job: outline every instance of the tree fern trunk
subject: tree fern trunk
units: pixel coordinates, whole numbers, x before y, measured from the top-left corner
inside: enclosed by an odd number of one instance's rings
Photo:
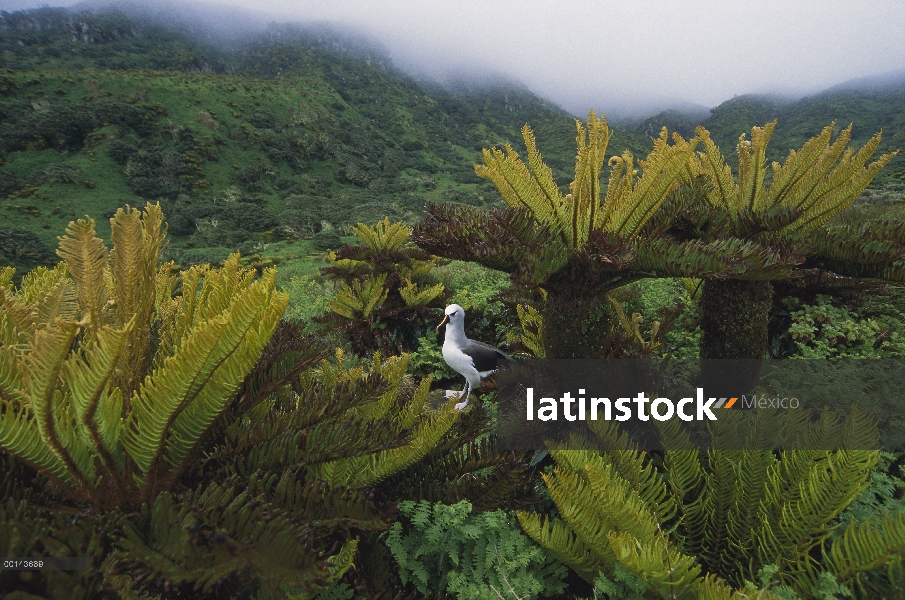
[[[702,383],[708,396],[729,397],[748,393],[759,380],[762,364],[767,349],[769,313],[772,305],[772,284],[768,281],[727,280],[705,280],[700,304],[702,333],[700,351]]]
[[[767,347],[767,329],[772,300],[772,284],[768,281],[726,280],[708,280],[704,282],[700,307],[702,336],[700,350],[700,359],[764,359]]]
[[[586,359],[606,357],[612,343],[612,329],[616,322],[615,313],[604,295],[576,295],[552,286],[547,289],[547,297],[543,311],[543,331],[542,338],[546,359]]]

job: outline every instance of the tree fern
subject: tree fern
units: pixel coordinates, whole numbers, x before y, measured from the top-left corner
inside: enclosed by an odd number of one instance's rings
[[[757,253],[775,257],[768,262],[753,262],[736,272],[706,278],[703,290],[702,358],[763,358],[766,346],[766,324],[772,293],[767,281],[788,278],[798,269],[818,266],[853,276],[899,279],[904,256],[891,231],[882,229],[854,231],[825,225],[853,201],[895,154],[884,154],[868,165],[880,142],[879,132],[857,152],[846,148],[851,138],[851,124],[832,141],[833,123],[797,150],[792,150],[783,164],[772,162],[772,178],[767,185],[766,148],[777,122],[752,128],[750,141],[743,134],[738,143],[738,164],[736,176],[704,127],[696,129],[704,150],[696,154],[683,178],[688,186],[697,177],[707,178],[711,187],[702,207],[687,207],[677,221],[684,224],[677,234],[692,231],[703,241],[738,239],[758,248]],[[719,280],[728,277],[751,283],[733,283]],[[887,260],[878,260],[883,253]]]
[[[442,307],[449,293],[442,284],[431,282],[429,275],[432,269],[439,264],[438,259],[414,247],[410,240],[412,230],[401,223],[390,223],[388,217],[372,227],[362,223],[352,228],[363,244],[355,246],[344,245],[338,252],[327,254],[332,264],[323,270],[326,276],[339,282],[335,296],[329,301],[330,313],[315,320],[336,325],[351,339],[353,349],[359,353],[369,353],[379,349],[385,354],[394,354],[414,350],[428,325],[430,309]]]
[[[604,355],[616,315],[598,305],[597,296],[650,274],[645,265],[634,270],[635,250],[651,244],[643,234],[646,226],[676,187],[697,144],[676,138],[674,145],[668,143],[665,131],[655,144],[652,152],[639,164],[645,172],[639,177],[632,154],[611,157],[608,183],[604,189],[600,182],[611,132],[604,118],[599,119],[592,111],[585,125],[577,122],[575,175],[567,195],[562,195],[552,179],[552,171],[544,163],[531,130],[526,124],[522,131],[527,151],[527,165],[511,146],[483,150],[484,164],[474,167],[477,174],[493,181],[508,208],[501,211],[479,211],[465,207],[428,207],[428,216],[415,230],[414,236],[420,247],[447,257],[476,261],[488,267],[508,271],[517,285],[546,291],[544,353],[549,358],[588,358]]]
[[[860,449],[877,440],[876,428],[866,414],[856,408],[845,421],[825,412],[816,422],[759,411],[753,416],[734,413],[712,424],[713,449],[703,452],[694,448],[678,421],[659,424],[662,439],[668,450],[663,454],[662,473],[644,453],[638,452],[626,438],[623,443],[610,425],[597,426],[595,433],[604,447],[623,448],[600,454],[592,450],[549,449],[558,467],[544,479],[563,522],[538,513],[518,515],[527,533],[591,583],[599,570],[609,578],[619,565],[666,597],[702,597],[727,598],[757,590],[749,582],[761,569],[776,565],[779,582],[800,594],[809,595],[826,575],[844,585],[858,585],[858,574],[897,564],[905,548],[900,517],[891,515],[848,526],[842,535],[832,540],[830,523],[864,488],[879,453]],[[772,448],[782,431],[816,448],[775,452]],[[748,450],[721,450],[722,440],[736,444],[741,435]],[[818,450],[835,446],[840,450]]]
[[[201,293],[205,312],[216,307],[221,311],[204,319],[194,307],[189,286],[183,289],[183,305],[191,306],[195,315],[180,319],[172,309],[163,325],[165,342],[156,348],[160,355],[153,358],[150,340],[151,323],[158,301],[170,300],[158,292],[158,255],[164,242],[160,209],[149,204],[145,212],[120,210],[112,220],[115,244],[109,256],[93,235],[93,222],[84,221],[71,225],[61,243],[60,255],[69,262],[25,276],[19,290],[4,289],[4,321],[12,326],[7,335],[23,348],[18,352],[2,352],[5,387],[0,415],[0,445],[59,482],[67,495],[99,505],[127,506],[149,500],[164,486],[171,485],[164,473],[182,465],[189,447],[196,443],[253,366],[285,307],[286,296],[275,291],[272,271],[258,282],[237,268],[237,256],[227,261],[224,271],[231,283],[208,270]],[[77,285],[65,276],[65,267],[71,262]],[[143,381],[133,390],[137,377]],[[111,294],[108,280],[115,282]],[[117,287],[129,283],[128,291]],[[229,293],[215,298],[225,288]],[[99,305],[106,296],[111,302]]]

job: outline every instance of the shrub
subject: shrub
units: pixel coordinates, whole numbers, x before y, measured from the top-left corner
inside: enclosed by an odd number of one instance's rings
[[[411,229],[398,222],[391,224],[387,217],[373,228],[361,223],[352,229],[364,244],[359,246],[344,245],[338,252],[329,255],[332,265],[323,270],[324,275],[339,282],[339,287],[330,303],[332,314],[324,316],[323,320],[336,322],[349,337],[355,351],[364,354],[379,349],[391,354],[412,350],[424,331],[432,308],[441,308],[449,295],[442,283],[431,285],[428,279],[430,272],[439,263],[437,259],[414,247],[409,240]],[[317,233],[316,238],[332,230]]]
[[[22,188],[25,183],[16,176],[16,175],[4,169],[0,169],[0,199],[4,198]]]
[[[289,295],[289,303],[284,317],[290,319],[307,321],[326,312],[329,308],[329,299],[331,292],[324,283],[310,277],[302,276],[293,277],[282,287]]]
[[[248,190],[257,191],[262,188],[262,179],[268,174],[269,166],[259,162],[254,164],[245,166],[239,170],[236,176],[237,180]]]
[[[88,220],[71,223],[58,251],[66,263],[28,273],[19,289],[9,287],[13,269],[0,270],[0,410],[0,449],[42,474],[17,479],[15,490],[25,511],[0,509],[0,532],[0,549],[91,557],[94,577],[144,593],[168,590],[177,597],[262,597],[266,589],[297,595],[327,588],[351,568],[362,531],[388,528],[391,504],[374,502],[373,486],[416,465],[440,440],[457,439],[459,413],[450,409],[425,410],[430,380],[417,384],[406,376],[406,356],[384,360],[376,354],[367,366],[349,365],[341,353],[312,367],[327,352],[288,321],[278,322],[287,296],[275,290],[273,268],[257,280],[232,254],[221,269],[196,266],[174,276],[171,264],[157,264],[164,241],[161,209],[149,205],[143,216],[136,210],[119,211],[112,222],[114,249],[109,252]],[[83,517],[75,528],[56,527],[59,543],[45,535],[57,509]],[[57,494],[51,511],[28,503],[30,481]],[[11,591],[40,590],[14,579]],[[79,582],[73,577],[68,598],[75,598]],[[17,536],[42,536],[43,546]],[[9,489],[5,464],[0,489]],[[97,580],[80,597],[96,591]]]
[[[253,111],[250,121],[253,126],[259,129],[273,129],[276,122],[275,116],[268,110],[259,108]]]
[[[565,589],[564,578],[568,570],[521,532],[510,515],[500,510],[472,515],[472,505],[466,500],[450,506],[438,503],[421,502],[400,502],[398,508],[406,524],[396,522],[385,540],[400,568],[400,574],[404,583],[411,582],[421,595],[449,593],[462,600],[489,600],[495,598],[516,598],[527,599],[558,595]]]
[[[121,165],[126,165],[129,159],[137,150],[136,145],[122,139],[114,139],[107,143],[107,152],[114,161]]]
[[[253,232],[259,232],[271,229],[278,225],[279,221],[276,215],[262,207],[252,202],[237,202],[230,205],[222,205],[215,216],[231,223],[237,228]]]
[[[195,120],[199,122],[204,126],[209,129],[215,131],[219,129],[219,123],[213,118],[211,114],[207,111],[202,110],[196,113]]]
[[[140,149],[130,156],[127,162],[125,171],[129,185],[137,195],[150,199],[159,198],[175,199],[179,194],[188,192],[191,187],[191,183],[195,176],[195,172],[185,161],[184,157],[176,151],[171,149],[158,149],[148,150]]]
[[[332,249],[338,249],[343,243],[335,229],[331,228],[329,229],[325,229],[320,231],[313,236],[313,240],[315,248],[322,251]]]
[[[845,420],[827,410],[816,422],[804,416],[794,422],[777,413],[736,411],[719,419],[711,433],[715,439],[734,439],[742,432],[743,451],[693,449],[692,437],[677,420],[664,422],[658,428],[665,451],[658,458],[641,451],[613,423],[597,421],[591,428],[604,451],[566,449],[564,444],[550,442],[550,452],[558,466],[543,477],[558,510],[554,516],[519,512],[519,521],[532,538],[560,558],[587,581],[593,582],[602,570],[608,579],[618,573],[617,564],[650,586],[656,594],[677,597],[735,598],[738,593],[759,593],[749,580],[768,568],[783,584],[806,596],[830,584],[863,585],[862,573],[899,565],[905,544],[905,522],[900,514],[872,514],[865,522],[851,523],[832,540],[829,525],[862,492],[879,457],[878,451],[858,449],[823,450],[834,447],[849,448],[843,440],[860,439],[866,447],[875,446],[880,438],[872,415],[855,406]],[[801,449],[773,451],[782,428],[787,438],[810,442]],[[760,597],[776,597],[762,590]],[[734,594],[729,585],[742,588]]]
[[[814,305],[803,305],[795,298],[790,298],[787,302],[791,322],[787,334],[797,349],[796,358],[814,359],[819,358],[902,358],[905,354],[905,315],[890,306],[884,314],[865,316],[861,310],[852,310],[844,304],[836,305],[829,296],[818,295]]]
[[[153,133],[153,123],[157,112],[152,108],[144,107],[116,98],[105,98],[96,101],[88,106],[100,124],[115,124],[130,128],[138,134],[144,136]]]
[[[278,223],[285,235],[297,237],[310,236],[320,231],[321,225],[320,221],[313,216],[309,211],[296,209],[286,209],[277,216]]]
[[[20,267],[30,268],[40,264],[49,264],[55,262],[56,257],[50,247],[35,234],[29,230],[18,228],[0,227],[0,262]]]
[[[94,113],[86,106],[75,104],[67,99],[45,99],[37,102],[33,105],[23,105],[12,107],[10,118],[0,123],[0,136],[3,140],[3,146],[10,150],[23,149],[32,143],[37,142],[39,146],[63,149],[80,146],[84,140],[85,136],[101,124]]]

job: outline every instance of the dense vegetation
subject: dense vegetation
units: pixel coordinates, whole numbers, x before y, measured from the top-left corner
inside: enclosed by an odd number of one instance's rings
[[[714,439],[743,440],[757,450],[645,453],[606,424],[593,432],[611,451],[549,449],[549,457],[499,450],[494,392],[483,388],[467,411],[456,411],[443,390],[462,383],[443,360],[432,330],[446,302],[465,307],[467,333],[519,356],[632,358],[653,356],[739,358],[742,351],[778,359],[905,357],[905,218],[903,214],[901,89],[839,90],[790,105],[764,98],[739,97],[715,109],[703,125],[676,112],[648,119],[636,133],[620,133],[592,114],[583,126],[574,119],[514,85],[482,90],[426,88],[399,73],[375,50],[332,32],[273,26],[264,34],[214,44],[191,30],[112,12],[78,13],[45,7],[1,16],[0,20],[0,339],[0,556],[88,556],[91,568],[83,571],[0,571],[0,599],[302,598],[386,600],[408,598],[891,598],[905,595],[905,451],[898,435],[883,452],[865,449],[878,439],[876,424],[860,410],[807,423],[758,413],[757,420],[721,419]],[[792,450],[770,445],[783,428],[816,445]],[[675,448],[687,440],[686,432],[669,422],[657,432]],[[660,135],[663,117],[685,137]],[[764,159],[786,160],[786,167],[770,169]]]
[[[905,146],[905,115],[900,108],[905,102],[905,81],[900,77],[887,81],[880,81],[871,86],[866,82],[859,86],[837,86],[820,93],[794,101],[783,97],[760,95],[744,95],[733,98],[712,109],[707,116],[685,114],[680,111],[666,111],[627,128],[640,133],[655,136],[663,125],[686,136],[693,135],[696,126],[702,125],[710,131],[716,144],[728,153],[734,151],[740,133],[777,119],[777,123],[768,157],[772,160],[782,160],[790,149],[799,147],[829,122],[836,122],[835,134],[853,123],[852,142],[859,145],[866,143],[877,131],[884,131],[884,138],[880,146],[880,152],[887,152]],[[905,156],[899,155],[876,179],[875,186],[900,191],[905,189]]]

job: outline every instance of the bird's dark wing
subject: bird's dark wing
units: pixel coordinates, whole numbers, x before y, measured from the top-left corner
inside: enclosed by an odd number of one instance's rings
[[[475,368],[480,372],[495,370],[500,360],[511,360],[511,357],[497,348],[488,344],[472,340],[468,340],[468,344],[464,350],[472,358]]]

